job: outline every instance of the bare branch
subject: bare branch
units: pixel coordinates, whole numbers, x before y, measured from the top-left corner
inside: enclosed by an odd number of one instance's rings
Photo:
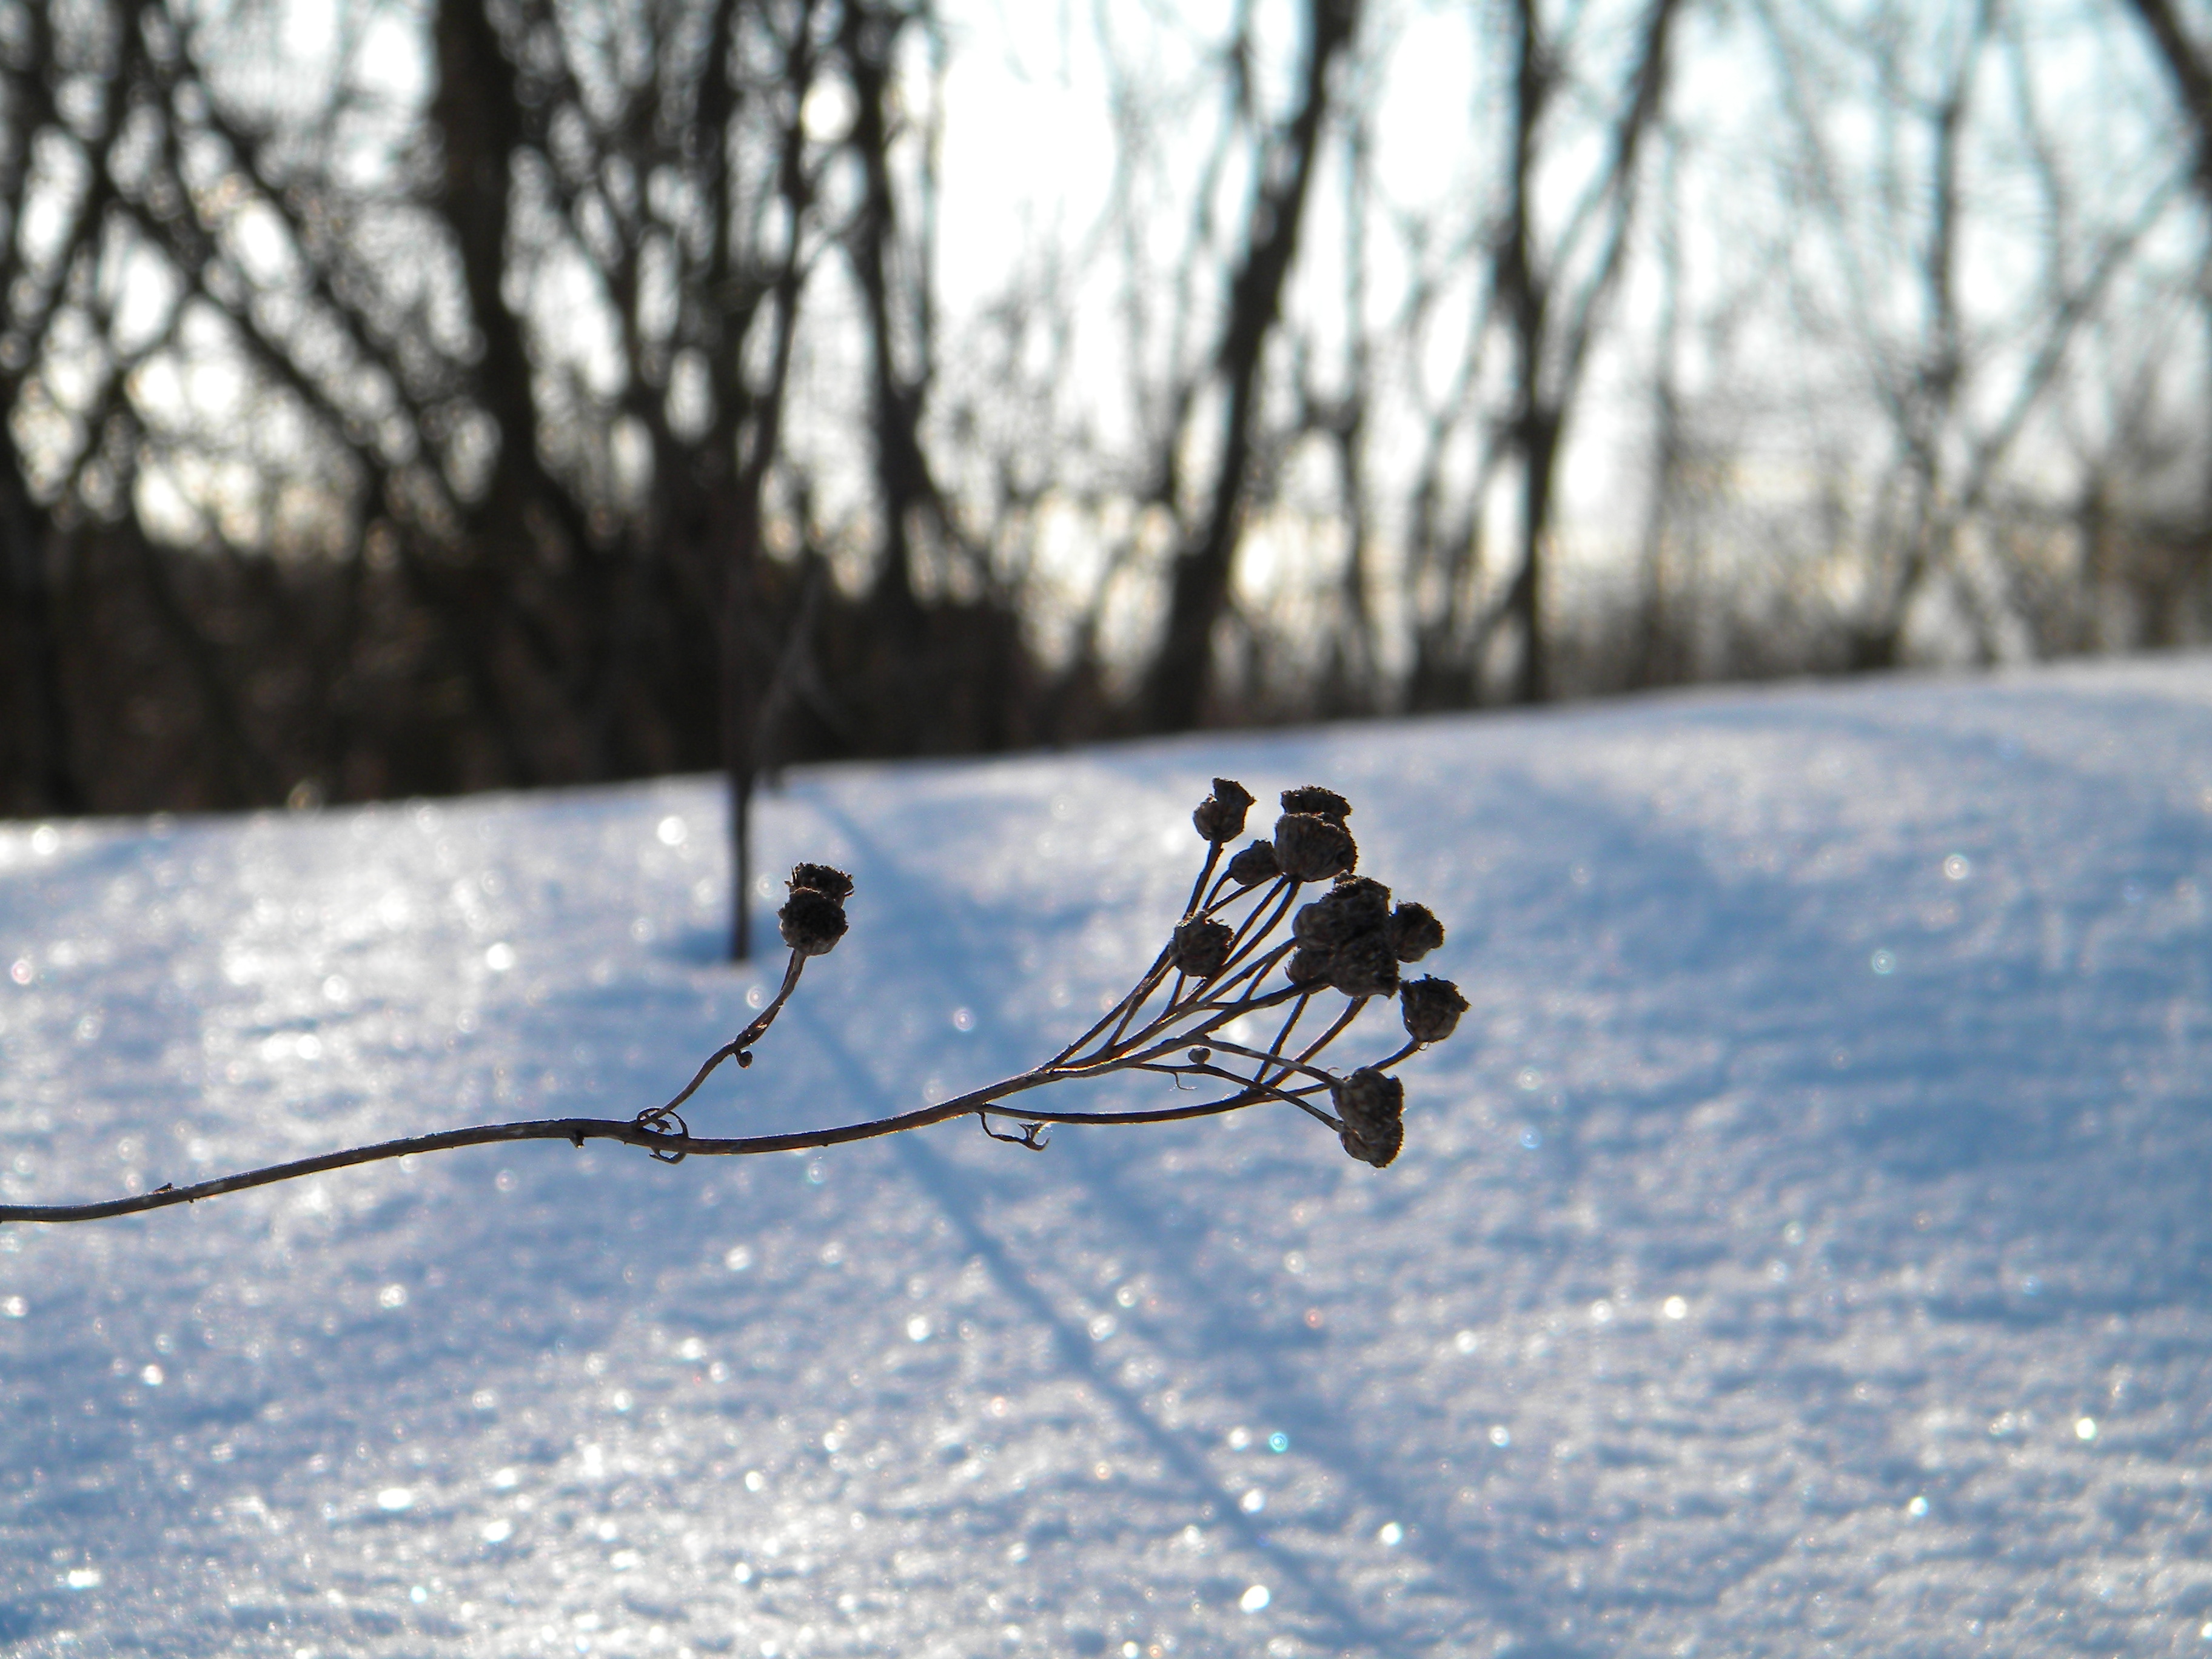
[[[1127,1126],[1189,1121],[1270,1103],[1292,1105],[1339,1133],[1348,1153],[1379,1167],[1393,1160],[1401,1141],[1402,1089],[1386,1070],[1451,1032],[1467,1003],[1450,982],[1429,977],[1400,986],[1397,963],[1422,956],[1442,938],[1432,917],[1418,905],[1389,909],[1389,889],[1345,870],[1326,896],[1299,912],[1292,927],[1302,982],[1266,988],[1265,974],[1291,949],[1291,941],[1270,945],[1303,884],[1295,873],[1241,885],[1200,911],[1194,896],[1170,945],[1101,1024],[1042,1066],[917,1109],[805,1130],[731,1138],[694,1135],[679,1110],[726,1060],[744,1066],[796,989],[808,959],[827,952],[843,934],[850,878],[824,866],[799,865],[778,922],[791,954],[778,994],[740,1033],[709,1056],[673,1099],[627,1119],[569,1117],[475,1126],[379,1142],[115,1200],[84,1203],[0,1206],[0,1222],[83,1222],[136,1214],[349,1167],[472,1146],[525,1141],[609,1141],[642,1148],[660,1162],[810,1150],[878,1139],[975,1115],[990,1139],[1043,1151],[1045,1125]],[[1004,1109],[1004,1103],[1033,1091],[1125,1072],[1220,1081],[1231,1091],[1216,1098],[1167,1107],[1103,1111]],[[1315,1063],[1378,994],[1401,1000],[1407,1042],[1379,1060],[1342,1078]],[[1227,842],[1242,834],[1248,793],[1222,779],[1196,817],[1208,849],[1194,893],[1202,891]],[[1264,1052],[1220,1034],[1240,1018],[1295,1000],[1297,1010]],[[1285,1048],[1299,1012],[1332,987],[1346,999],[1334,1021],[1294,1057]],[[1214,917],[1244,906],[1241,969],[1222,945],[1231,929]],[[1350,814],[1340,798],[1317,789],[1288,792],[1273,844],[1285,848],[1283,824],[1296,824],[1292,797],[1323,797]],[[1172,969],[1177,982],[1158,1011],[1130,1029]],[[1218,1054],[1257,1063],[1249,1079],[1214,1062]],[[1012,1117],[1015,1133],[993,1128],[992,1115]],[[1324,1111],[1315,1099],[1326,1092],[1338,1111]],[[1113,1036],[1083,1053],[1109,1023]]]

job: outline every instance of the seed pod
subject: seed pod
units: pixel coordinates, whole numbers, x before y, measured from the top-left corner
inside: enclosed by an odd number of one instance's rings
[[[1342,828],[1352,809],[1349,802],[1340,794],[1320,786],[1307,786],[1282,792],[1280,799],[1284,812],[1309,814],[1321,817]]]
[[[1409,1036],[1422,1044],[1439,1042],[1451,1036],[1469,1005],[1455,983],[1431,975],[1404,984],[1400,993],[1402,1021]]]
[[[1255,799],[1241,784],[1229,779],[1215,778],[1212,792],[1194,811],[1193,821],[1201,838],[1216,845],[1224,844],[1243,832],[1247,813]]]
[[[1286,962],[1285,973],[1291,984],[1301,988],[1317,988],[1327,981],[1331,969],[1330,958],[1328,952],[1301,949],[1294,951]]]
[[[1349,1155],[1379,1168],[1385,1167],[1397,1156],[1403,1144],[1402,1115],[1404,1098],[1402,1081],[1368,1066],[1355,1071],[1350,1078],[1331,1085],[1337,1114],[1345,1125],[1340,1140]]]
[[[825,865],[802,863],[795,866],[787,884],[792,890],[808,890],[820,893],[841,903],[850,896],[854,886],[850,874]]]
[[[1389,951],[1387,938],[1379,932],[1359,936],[1338,947],[1330,956],[1329,983],[1336,989],[1349,997],[1389,996],[1398,989],[1397,961]]]
[[[1354,869],[1358,852],[1352,836],[1341,824],[1311,813],[1285,813],[1274,826],[1273,849],[1281,872],[1299,882],[1326,880]]]
[[[1170,951],[1171,962],[1178,970],[1198,980],[1210,979],[1222,971],[1229,957],[1233,936],[1231,929],[1222,922],[1208,920],[1195,920],[1180,924],[1174,932]]]
[[[1340,879],[1329,891],[1301,908],[1293,918],[1293,936],[1300,945],[1316,949],[1333,950],[1361,935],[1386,933],[1389,921],[1389,889],[1366,877]]]
[[[778,914],[779,931],[786,944],[804,957],[827,955],[848,929],[848,921],[841,901],[827,893],[810,888],[796,888]]]
[[[1400,904],[1389,919],[1389,935],[1393,951],[1401,962],[1413,963],[1443,944],[1445,934],[1442,923],[1425,906],[1409,902]]]
[[[1267,841],[1254,840],[1230,860],[1226,866],[1226,873],[1231,880],[1240,885],[1248,887],[1272,878],[1280,872],[1273,846]]]

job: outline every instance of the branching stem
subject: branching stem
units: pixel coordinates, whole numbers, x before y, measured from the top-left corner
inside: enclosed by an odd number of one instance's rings
[[[1340,1133],[1352,1154],[1381,1164],[1395,1156],[1400,1137],[1395,1079],[1379,1094],[1372,1077],[1448,1032],[1466,1003],[1447,982],[1430,981],[1406,990],[1407,1042],[1379,1064],[1341,1080],[1315,1060],[1352,1026],[1372,997],[1355,995],[1320,1035],[1292,1054],[1291,1036],[1324,982],[1260,988],[1295,945],[1276,939],[1304,884],[1289,874],[1235,887],[1227,873],[1214,880],[1224,843],[1209,835],[1208,850],[1180,922],[1212,924],[1249,900],[1223,953],[1206,958],[1179,939],[1163,950],[1132,988],[1083,1034],[1042,1066],[942,1102],[900,1113],[820,1128],[736,1137],[696,1136],[680,1112],[721,1065],[733,1058],[744,1068],[796,989],[809,957],[828,951],[846,930],[842,905],[851,878],[823,866],[798,866],[780,925],[793,951],[776,994],[738,1036],[712,1053],[672,1100],[627,1119],[572,1117],[489,1124],[391,1139],[115,1200],[82,1203],[0,1205],[0,1222],[85,1222],[140,1213],[346,1168],[471,1146],[538,1140],[605,1140],[643,1148],[662,1162],[803,1151],[878,1139],[975,1115],[990,1138],[1043,1151],[1047,1125],[1125,1126],[1190,1121],[1269,1103],[1291,1104]],[[1096,1079],[1121,1071],[1221,1082],[1231,1091],[1218,1098],[1146,1109],[1072,1111],[1007,1108],[1006,1103],[1048,1086]],[[1218,1035],[1238,1018],[1293,1003],[1271,1046],[1262,1050]],[[1214,1061],[1216,1054],[1256,1066],[1243,1077]],[[991,1127],[994,1115],[1014,1123],[1013,1133]],[[1342,1117],[1314,1103],[1327,1093]],[[1166,997],[1155,1013],[1146,1012],[1165,984]],[[1442,930],[1421,910],[1437,940]],[[1416,1017],[1417,994],[1429,1013]]]
[[[1040,1071],[1023,1074],[932,1106],[881,1118],[816,1129],[742,1137],[704,1137],[655,1128],[642,1119],[564,1118],[491,1124],[408,1137],[291,1161],[180,1187],[167,1186],[136,1196],[81,1204],[0,1206],[0,1221],[63,1223],[102,1219],[148,1212],[349,1167],[471,1146],[528,1141],[568,1141],[580,1148],[588,1140],[608,1140],[647,1149],[672,1162],[687,1157],[738,1157],[815,1149],[876,1139],[981,1113],[1015,1095],[1062,1079],[1056,1073]],[[1115,1113],[1025,1111],[1020,1116],[1038,1122],[1097,1125],[1155,1123],[1219,1115],[1266,1100],[1286,1098],[1279,1091],[1248,1086],[1223,1099],[1166,1109]]]

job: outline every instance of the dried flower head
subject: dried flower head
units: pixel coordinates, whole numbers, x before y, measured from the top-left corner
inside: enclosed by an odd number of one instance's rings
[[[1353,870],[1357,858],[1356,842],[1341,823],[1315,814],[1290,812],[1279,818],[1274,830],[1273,849],[1281,873],[1298,882],[1326,880]]]
[[[1280,872],[1273,848],[1268,842],[1255,839],[1231,858],[1225,867],[1229,878],[1239,886],[1249,887],[1273,878]]]
[[[1180,924],[1174,931],[1170,954],[1176,969],[1200,981],[1219,974],[1228,961],[1234,937],[1232,930],[1222,922],[1208,920],[1194,920]]]
[[[1332,987],[1351,998],[1388,996],[1395,994],[1399,987],[1398,963],[1389,949],[1387,937],[1378,933],[1361,935],[1337,947],[1330,955],[1329,981]]]
[[[1302,988],[1317,987],[1327,982],[1331,970],[1331,954],[1326,951],[1300,949],[1292,952],[1285,964],[1285,975],[1292,985]]]
[[[1401,903],[1389,919],[1389,933],[1394,953],[1401,962],[1413,963],[1443,944],[1445,934],[1442,923],[1427,907],[1418,903]]]
[[[1343,829],[1352,809],[1348,801],[1339,793],[1318,786],[1307,786],[1282,792],[1280,799],[1285,813],[1308,814],[1322,817]]]
[[[1454,982],[1431,975],[1405,984],[1399,994],[1403,1023],[1409,1036],[1420,1043],[1440,1042],[1452,1035],[1469,1004]]]
[[[1370,878],[1352,877],[1339,880],[1324,896],[1301,908],[1293,919],[1293,936],[1301,945],[1321,950],[1334,950],[1356,938],[1385,931],[1390,920],[1389,888]]]
[[[1345,1125],[1340,1139],[1347,1153],[1377,1168],[1387,1167],[1403,1146],[1403,1086],[1401,1080],[1371,1067],[1362,1067],[1331,1087],[1337,1114]]]
[[[779,931],[786,945],[803,957],[823,956],[832,950],[848,927],[842,903],[853,890],[852,878],[847,873],[823,865],[802,864],[795,866],[789,880],[791,896],[778,914]]]
[[[806,890],[820,893],[842,903],[849,897],[854,889],[854,879],[848,873],[825,865],[801,862],[794,866],[787,884],[792,890]]]
[[[1216,845],[1225,844],[1243,832],[1248,811],[1255,799],[1240,784],[1226,778],[1213,779],[1212,792],[1194,811],[1193,821],[1201,838]]]

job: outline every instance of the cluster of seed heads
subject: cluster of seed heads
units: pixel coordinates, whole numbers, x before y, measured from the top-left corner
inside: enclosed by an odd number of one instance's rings
[[[1095,1025],[1042,1066],[920,1115],[931,1122],[973,1110],[993,1137],[1041,1150],[1049,1123],[1130,1123],[1200,1115],[1270,1102],[1291,1103],[1331,1127],[1350,1155],[1381,1168],[1403,1146],[1403,1084],[1388,1069],[1421,1048],[1450,1036],[1468,1004],[1454,984],[1431,975],[1407,981],[1400,971],[1443,945],[1444,927],[1425,905],[1393,902],[1389,887],[1356,872],[1359,851],[1347,824],[1352,808],[1341,794],[1316,785],[1285,791],[1271,835],[1227,852],[1243,834],[1255,797],[1238,781],[1218,778],[1192,817],[1207,854],[1183,912],[1151,969]],[[742,1036],[708,1062],[692,1088],[725,1057],[749,1065],[750,1048],[792,992],[805,961],[829,951],[845,933],[851,877],[823,865],[795,866],[778,925],[793,957],[780,994]],[[1080,1082],[1125,1072],[1162,1073],[1185,1088],[1194,1081],[1234,1085],[1226,1098],[1158,1111],[1003,1113],[1000,1102],[1047,1085]],[[1374,1000],[1395,999],[1407,1040],[1392,1054],[1343,1077],[1322,1068],[1317,1060]],[[660,1154],[680,1157],[688,1128],[676,1114],[692,1090],[639,1117],[638,1123],[671,1136]],[[1267,1047],[1231,1037],[1245,1017],[1279,1008],[1285,1014]],[[1316,1034],[1297,1039],[1317,998],[1333,994],[1346,1000]],[[991,1128],[994,1109],[1017,1120],[1015,1133]]]
[[[1285,790],[1271,835],[1227,852],[1244,833],[1255,797],[1238,781],[1218,778],[1192,817],[1207,854],[1184,911],[1149,970],[1092,1028],[1042,1066],[935,1109],[929,1121],[973,1110],[993,1137],[1041,1150],[1048,1124],[1157,1121],[1276,1101],[1295,1104],[1334,1129],[1348,1154],[1380,1168],[1391,1163],[1403,1146],[1403,1083],[1388,1069],[1421,1048],[1450,1036],[1468,1003],[1452,982],[1431,976],[1407,980],[1400,970],[1443,945],[1444,927],[1425,905],[1393,902],[1389,887],[1357,872],[1358,853],[1345,797],[1318,785]],[[806,960],[827,953],[846,933],[852,878],[824,865],[802,864],[793,868],[778,925],[793,957],[780,994],[740,1038],[710,1060],[692,1088],[725,1057],[749,1065],[750,1048],[788,997]],[[1080,1082],[1127,1071],[1165,1074],[1183,1087],[1196,1080],[1235,1085],[1225,1099],[1160,1111],[1109,1112],[1020,1111],[1012,1134],[990,1127],[1000,1102],[1048,1084]],[[1382,1060],[1340,1077],[1316,1061],[1372,1000],[1395,998],[1407,1040]],[[1229,1036],[1244,1017],[1279,1007],[1286,1012],[1272,1042],[1264,1048]],[[691,1090],[666,1106],[640,1115],[639,1123],[672,1135],[663,1156],[681,1156],[674,1139],[690,1133],[676,1112]],[[1318,999],[1332,993],[1346,1000],[1317,1033],[1299,1042],[1297,1032]]]
[[[1454,983],[1431,975],[1407,981],[1400,970],[1443,945],[1444,927],[1425,905],[1393,902],[1387,885],[1356,872],[1359,850],[1347,824],[1352,808],[1342,795],[1317,785],[1286,790],[1270,836],[1252,841],[1221,863],[1224,848],[1243,836],[1254,796],[1235,780],[1218,779],[1193,817],[1209,854],[1184,918],[1175,928],[1164,960],[1196,987],[1194,995],[1170,995],[1165,1013],[1194,1015],[1205,1035],[1261,1008],[1291,1005],[1281,1031],[1246,1080],[1249,1086],[1293,1100],[1336,1127],[1346,1152],[1380,1168],[1392,1162],[1403,1144],[1403,1085],[1386,1069],[1420,1048],[1450,1036],[1468,1005]],[[1368,1000],[1395,997],[1407,1042],[1383,1060],[1339,1079],[1314,1065],[1315,1057],[1355,1019]],[[1291,1036],[1314,998],[1326,991],[1341,994],[1349,1003],[1316,1040],[1294,1050]],[[1324,882],[1325,890],[1293,909],[1302,890]],[[1310,1099],[1324,1089],[1335,1111],[1322,1114]],[[1276,937],[1287,915],[1290,939]],[[1208,888],[1216,864],[1223,863],[1219,879]],[[1271,982],[1279,965],[1285,985]]]
[[[1049,1124],[1127,1125],[1196,1119],[1267,1103],[1288,1103],[1329,1127],[1350,1156],[1379,1168],[1391,1164],[1404,1145],[1404,1085],[1390,1069],[1425,1046],[1450,1036],[1468,1005],[1454,984],[1436,977],[1406,980],[1401,972],[1443,944],[1443,927],[1424,905],[1394,902],[1383,884],[1355,872],[1359,852],[1346,823],[1352,810],[1342,796],[1319,786],[1285,790],[1271,835],[1227,853],[1243,833],[1254,796],[1237,781],[1218,778],[1193,818],[1206,848],[1205,860],[1167,944],[1134,986],[1091,1028],[1042,1066],[944,1102],[878,1118],[810,1129],[724,1137],[696,1136],[680,1110],[726,1060],[746,1067],[811,961],[830,953],[847,933],[853,878],[824,864],[795,866],[777,922],[790,956],[776,995],[668,1102],[626,1118],[572,1117],[482,1125],[358,1146],[118,1200],[57,1205],[0,1205],[0,1221],[84,1221],[147,1211],[360,1164],[466,1146],[533,1139],[608,1139],[641,1147],[670,1164],[694,1156],[740,1156],[842,1145],[975,1115],[992,1138],[1042,1150]],[[1009,1108],[1004,1103],[1045,1088],[1124,1074],[1146,1073],[1227,1092],[1169,1105],[1087,1111]],[[1343,1076],[1317,1060],[1373,1002],[1395,999],[1405,1040],[1390,1053]],[[1247,1022],[1280,1011],[1280,1024],[1265,1046]],[[994,1115],[1015,1121],[1014,1133],[992,1128]]]

